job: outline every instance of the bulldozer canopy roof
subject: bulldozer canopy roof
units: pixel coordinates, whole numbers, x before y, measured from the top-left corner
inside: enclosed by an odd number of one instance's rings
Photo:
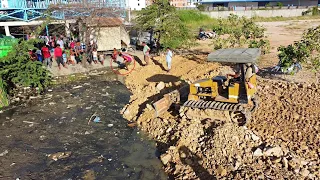
[[[243,63],[254,63],[257,61],[261,54],[261,50],[258,48],[235,48],[231,49],[220,49],[216,51],[209,54],[208,57],[208,61],[211,62],[216,62]]]

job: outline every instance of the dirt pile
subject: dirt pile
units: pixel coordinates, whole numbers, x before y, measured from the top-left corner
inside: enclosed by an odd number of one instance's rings
[[[260,100],[260,106],[256,113],[253,114],[253,120],[249,127],[256,131],[267,142],[280,144],[289,148],[290,151],[294,151],[300,156],[306,158],[319,158],[320,140],[320,136],[319,132],[320,128],[320,124],[319,120],[320,114],[320,89],[318,85],[314,84],[303,84],[289,83],[281,81],[275,81],[260,79],[259,81],[260,87],[258,93]]]
[[[155,113],[152,104],[166,93],[199,79],[208,78],[219,75],[224,75],[230,72],[230,68],[220,66],[216,63],[201,63],[201,55],[198,61],[187,60],[184,56],[176,56],[173,66],[173,71],[169,74],[163,72],[164,62],[160,57],[153,59],[154,65],[139,68],[127,77],[126,84],[133,94],[129,103],[122,111],[126,119],[137,122],[138,126],[157,142],[163,164],[166,171],[172,178],[183,179],[264,179],[268,178],[275,179],[297,179],[306,177],[310,179],[320,178],[319,143],[319,124],[317,120],[320,116],[319,111],[320,102],[319,95],[320,91],[318,86],[314,84],[299,84],[259,78],[258,94],[260,98],[260,105],[258,111],[253,114],[252,123],[247,127],[240,127],[222,120],[206,118],[198,118],[190,120],[180,116],[179,112],[172,110],[155,119]]]

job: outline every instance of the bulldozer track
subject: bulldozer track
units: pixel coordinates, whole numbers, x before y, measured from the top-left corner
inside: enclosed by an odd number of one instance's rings
[[[233,104],[220,102],[212,101],[202,101],[188,100],[183,105],[183,106],[187,107],[203,109],[213,109],[217,110],[232,111],[236,112],[237,111],[243,111],[244,109],[244,107],[240,104]]]
[[[240,126],[246,125],[250,120],[251,118],[251,111],[249,111],[244,107],[240,104],[234,104],[221,102],[213,101],[205,101],[201,100],[199,101],[191,100],[187,100],[183,105],[184,108],[181,109],[180,115],[184,115],[188,118],[190,119],[195,118],[203,118],[220,119],[220,118],[224,119],[228,119],[235,123],[236,123]],[[203,110],[204,114],[198,111],[189,113],[190,109],[192,111],[195,109]],[[213,112],[210,113],[205,110],[209,110]],[[227,113],[221,113],[223,112],[229,112]]]

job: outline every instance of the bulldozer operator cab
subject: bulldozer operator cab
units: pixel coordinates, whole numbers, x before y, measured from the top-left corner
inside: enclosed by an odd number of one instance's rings
[[[237,48],[233,49],[221,49],[214,52],[208,55],[208,61],[211,62],[230,63],[235,64],[233,68],[235,72],[234,74],[228,74],[225,76],[217,76],[210,79],[205,79],[199,80],[195,82],[190,85],[190,92],[188,98],[190,100],[199,100],[224,102],[229,103],[242,104],[246,104],[250,103],[256,92],[256,88],[257,84],[254,64],[258,59],[261,53],[260,49],[256,48]]]

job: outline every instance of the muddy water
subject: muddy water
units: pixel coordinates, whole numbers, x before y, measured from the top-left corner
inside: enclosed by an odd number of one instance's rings
[[[92,75],[82,80],[55,87],[41,97],[5,111],[0,114],[0,179],[14,179],[18,178],[22,180],[31,179],[119,179],[167,179],[161,167],[161,162],[156,156],[156,150],[155,143],[144,137],[137,129],[128,127],[126,122],[119,113],[123,106],[128,102],[130,94],[123,84],[114,80],[115,76],[110,73],[100,75]],[[97,114],[102,122],[88,122],[92,114]]]

